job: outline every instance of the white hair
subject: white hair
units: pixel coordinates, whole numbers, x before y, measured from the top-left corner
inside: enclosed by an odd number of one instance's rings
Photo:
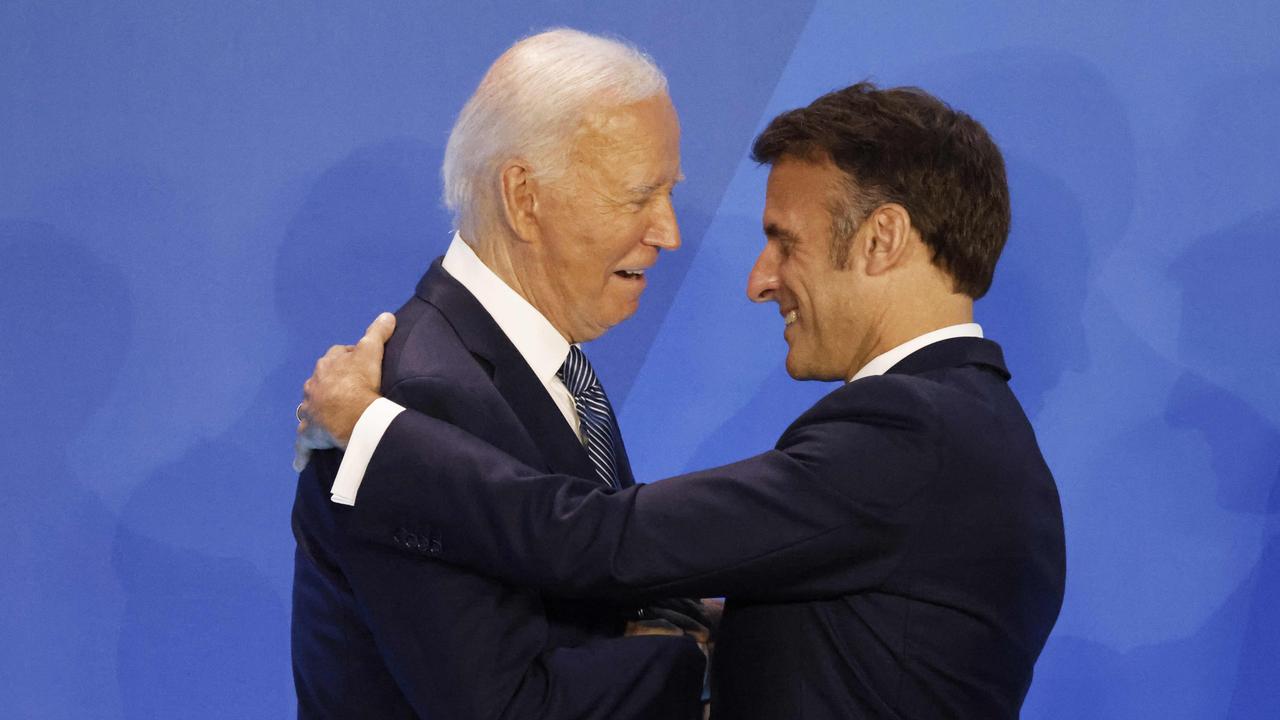
[[[502,164],[517,157],[528,162],[537,177],[554,180],[567,169],[570,145],[587,112],[594,108],[626,105],[667,93],[667,78],[648,55],[628,43],[567,28],[557,28],[524,38],[513,45],[494,62],[458,116],[447,143],[442,169],[445,205],[453,212],[456,226],[476,230],[476,220],[500,216],[499,175]]]

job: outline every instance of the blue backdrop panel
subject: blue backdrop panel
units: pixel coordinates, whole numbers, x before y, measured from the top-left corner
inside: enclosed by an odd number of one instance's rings
[[[397,307],[450,235],[436,177],[451,120],[491,61],[519,35],[558,24],[621,35],[649,50],[668,73],[682,122],[685,183],[676,194],[685,247],[662,258],[637,316],[588,348],[617,405],[638,475],[649,479],[759,451],[829,386],[786,378],[779,317],[745,300],[745,276],[763,240],[758,226],[766,172],[746,159],[751,139],[774,114],[859,79],[924,86],[986,123],[1007,155],[1014,205],[1014,233],[978,319],[1002,345],[1061,489],[1068,531],[1069,591],[1027,702],[1025,718],[1271,718],[1280,700],[1280,326],[1280,141],[1279,6],[1264,2],[1141,6],[993,4],[977,11],[945,3],[500,3],[106,3],[9,0],[0,12],[0,453],[5,501],[0,506],[0,716],[27,718],[281,718],[294,709],[288,655],[292,414],[301,381],[328,344],[351,341],[378,310]]]

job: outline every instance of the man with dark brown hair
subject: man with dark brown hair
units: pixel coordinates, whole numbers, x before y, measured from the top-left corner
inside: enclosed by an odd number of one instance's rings
[[[1060,500],[1029,423],[1010,389],[1001,350],[973,322],[973,301],[986,292],[1009,227],[1008,191],[1000,152],[978,123],[918,89],[879,89],[862,82],[775,118],[754,144],[754,158],[771,166],[763,218],[765,245],[747,281],[751,301],[778,303],[788,344],[787,369],[797,379],[847,380],[790,425],[772,450],[736,463],[611,492],[587,480],[528,468],[445,422],[415,412],[400,413],[377,442],[352,519],[353,532],[393,547],[397,531],[443,537],[436,559],[561,596],[642,599],[669,595],[728,596],[712,669],[715,718],[1015,718],[1019,712],[1033,669],[1062,604],[1065,566]],[[373,379],[386,332],[375,329],[355,351],[332,349],[309,382],[304,410],[342,441],[362,411],[378,400]]]
[[[986,293],[1009,231],[1010,204],[1002,155],[982,126],[965,113],[954,110],[922,90],[914,88],[877,89],[865,81],[822,96],[808,106],[777,116],[753,143],[752,156],[759,163],[772,165],[784,157],[820,163],[825,156],[846,175],[847,191],[831,208],[833,224],[832,260],[839,268],[846,265],[857,225],[874,207],[891,201],[910,207],[912,223],[933,255],[933,261],[953,277],[956,290],[976,300]]]

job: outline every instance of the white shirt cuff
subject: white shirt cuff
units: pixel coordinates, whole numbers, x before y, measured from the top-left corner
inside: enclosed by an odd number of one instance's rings
[[[331,502],[353,506],[368,465],[383,435],[394,418],[406,408],[381,396],[364,411],[354,427],[348,444],[331,489]]]

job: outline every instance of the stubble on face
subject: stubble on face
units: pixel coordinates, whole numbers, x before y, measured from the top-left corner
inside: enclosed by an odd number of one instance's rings
[[[833,256],[832,243],[838,240],[859,243],[857,222],[847,226],[855,236],[834,238],[832,209],[850,189],[845,176],[833,163],[785,158],[776,163],[770,171],[763,222],[768,243],[772,243],[776,265],[777,287],[773,295],[784,318],[784,336],[788,343],[787,371],[795,379],[835,380],[846,379],[858,368],[851,368],[864,345],[866,330],[859,294],[860,284],[858,258],[850,257],[838,268]]]

